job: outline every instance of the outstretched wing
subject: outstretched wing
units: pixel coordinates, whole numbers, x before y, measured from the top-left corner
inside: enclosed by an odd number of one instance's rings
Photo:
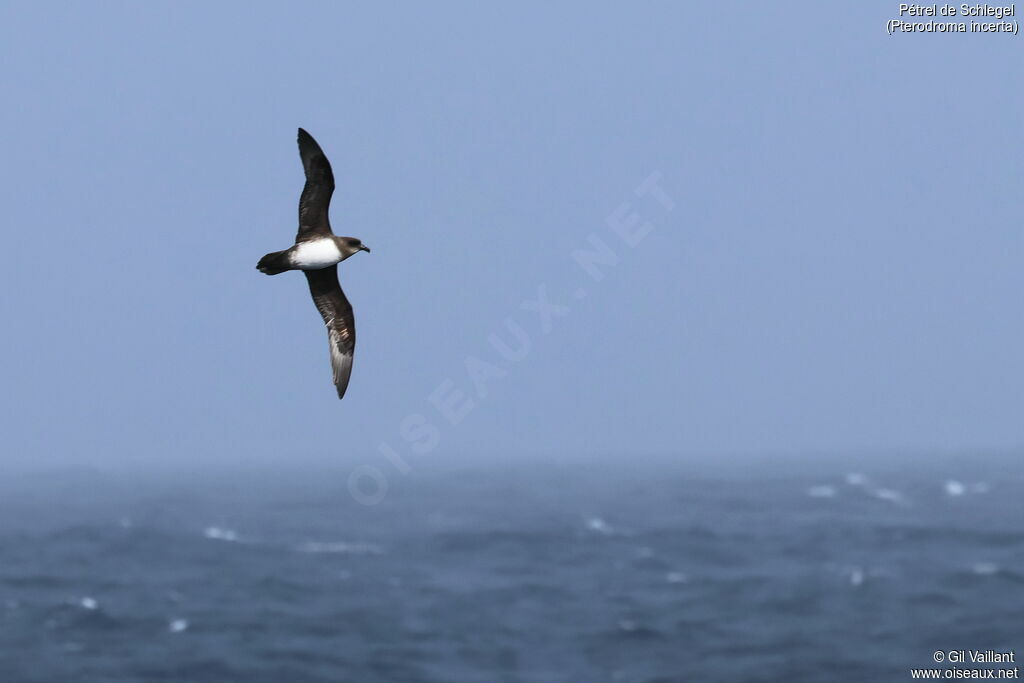
[[[333,379],[339,398],[343,397],[347,388],[351,372],[355,341],[355,328],[352,308],[343,291],[338,280],[336,265],[318,270],[304,271],[308,281],[313,300],[328,329],[330,357],[333,373]]]
[[[329,203],[335,187],[332,170],[329,162],[320,147],[311,135],[301,128],[298,128],[298,145],[305,173],[306,181],[300,198],[299,209],[299,227],[295,242],[313,239],[332,234],[328,216]]]

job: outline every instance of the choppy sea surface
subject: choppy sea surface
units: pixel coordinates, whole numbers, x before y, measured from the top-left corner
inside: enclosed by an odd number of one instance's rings
[[[910,667],[931,667],[934,650],[1024,650],[1024,479],[1011,458],[985,463],[966,457],[931,467],[926,460],[861,467],[762,463],[702,469],[688,464],[492,464],[419,468],[408,474],[390,473],[391,488],[378,506],[360,505],[348,492],[346,469],[130,475],[89,469],[8,475],[0,484],[0,682],[440,682],[910,681]]]

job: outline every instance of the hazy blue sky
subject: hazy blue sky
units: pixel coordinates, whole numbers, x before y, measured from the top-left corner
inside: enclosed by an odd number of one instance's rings
[[[898,2],[863,3],[538,3],[500,7],[474,3],[2,3],[0,11],[4,321],[2,428],[6,461],[40,463],[285,462],[315,459],[393,467],[377,451],[383,441],[412,465],[448,455],[614,455],[1009,448],[1024,444],[1022,120],[1024,113],[1024,38],[1004,35],[886,35]],[[352,382],[344,402],[333,397],[325,331],[299,273],[266,278],[253,268],[261,254],[291,245],[302,178],[295,127],[307,127],[327,151],[338,181],[331,214],[336,232],[358,236],[374,249],[342,264],[342,281],[356,312],[359,340]],[[619,260],[597,283],[572,257],[595,234]],[[505,361],[487,340],[492,333],[512,344],[507,318],[529,336],[525,358]],[[652,229],[631,248],[606,223],[636,213]],[[568,312],[547,322],[523,304],[541,288]],[[477,403],[456,427],[437,408],[460,390]],[[654,172],[668,197],[635,191]],[[466,373],[488,373],[483,399]]]

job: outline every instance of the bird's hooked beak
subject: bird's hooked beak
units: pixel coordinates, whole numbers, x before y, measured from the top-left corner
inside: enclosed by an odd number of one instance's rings
[[[371,252],[371,249],[365,245],[361,245],[360,248],[360,250],[369,253]]]

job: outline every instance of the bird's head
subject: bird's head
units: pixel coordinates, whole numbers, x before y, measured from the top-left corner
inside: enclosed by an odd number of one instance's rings
[[[370,248],[363,244],[360,239],[352,237],[336,237],[335,239],[343,256],[343,260],[351,256],[360,251],[371,252]]]

